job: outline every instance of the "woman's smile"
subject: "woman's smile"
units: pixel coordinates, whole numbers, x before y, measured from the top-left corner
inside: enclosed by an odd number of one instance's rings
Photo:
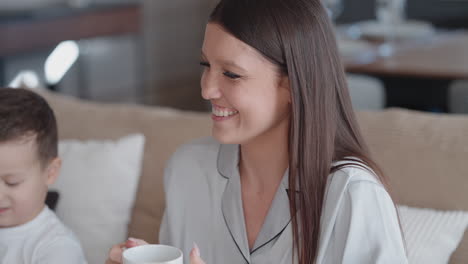
[[[222,121],[230,119],[237,115],[238,115],[239,112],[235,109],[224,107],[213,104],[212,105],[212,119],[215,121]]]

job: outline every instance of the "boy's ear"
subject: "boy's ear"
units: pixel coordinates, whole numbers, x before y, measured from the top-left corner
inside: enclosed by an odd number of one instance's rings
[[[58,177],[60,173],[62,162],[60,158],[58,157],[56,158],[54,158],[50,163],[47,169],[47,185],[50,185],[54,183]]]

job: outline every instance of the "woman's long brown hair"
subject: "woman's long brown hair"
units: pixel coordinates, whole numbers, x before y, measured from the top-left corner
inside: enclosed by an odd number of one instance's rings
[[[358,158],[375,172],[385,186],[387,186],[380,169],[371,159],[366,145],[361,135],[351,103],[342,63],[340,59],[334,34],[334,30],[326,11],[319,0],[221,0],[210,16],[210,22],[219,24],[228,32],[240,40],[257,50],[278,67],[283,74],[288,76],[291,90],[291,122],[289,136],[289,194],[292,219],[294,248],[300,264],[313,263],[317,255],[320,232],[320,223],[327,179],[329,174],[348,164],[342,164],[337,167],[332,167],[333,161],[346,160],[351,161],[348,157]]]

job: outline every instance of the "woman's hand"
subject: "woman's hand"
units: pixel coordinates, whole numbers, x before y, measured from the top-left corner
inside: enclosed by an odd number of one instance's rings
[[[148,244],[146,241],[138,239],[130,238],[125,242],[113,246],[109,252],[108,259],[107,259],[105,264],[121,264],[122,262],[122,258],[123,248],[131,248],[137,246]],[[201,259],[200,255],[200,251],[197,245],[195,243],[194,246],[190,253],[190,264],[205,264],[205,262]]]
[[[118,264],[122,263],[122,258],[123,248],[131,248],[137,246],[148,244],[146,241],[138,239],[130,238],[126,241],[126,242],[115,245],[110,249],[108,257],[105,264]]]
[[[205,262],[201,259],[200,255],[200,251],[197,245],[194,243],[193,249],[191,250],[190,255],[190,264],[205,264]]]

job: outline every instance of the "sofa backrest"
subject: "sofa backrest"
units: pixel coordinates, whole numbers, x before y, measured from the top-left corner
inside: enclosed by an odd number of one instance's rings
[[[132,133],[143,133],[145,137],[145,146],[142,173],[140,179],[131,221],[129,228],[129,236],[141,238],[152,243],[157,242],[159,227],[165,205],[163,185],[163,171],[167,161],[178,146],[192,139],[209,135],[211,130],[211,121],[209,115],[205,113],[185,112],[164,108],[130,105],[94,103],[45,92],[41,92],[54,110],[57,118],[60,139],[117,139]]]
[[[468,210],[468,115],[435,114],[399,109],[390,109],[382,112],[362,112],[358,114],[358,120],[365,138],[375,159],[389,179],[393,194],[398,203],[410,206],[446,210]],[[451,263],[468,263],[468,232],[466,232],[463,240],[456,252],[452,256]]]
[[[468,116],[423,113],[399,109],[392,109],[380,112],[358,112],[358,119],[364,135],[377,162],[390,180],[390,184],[397,202],[405,205],[446,210],[461,210],[468,211],[468,128]],[[146,138],[143,168],[131,222],[129,228],[129,235],[147,240],[149,242],[157,242],[159,227],[164,208],[163,171],[167,160],[180,144],[210,134],[211,121],[207,113],[184,112],[155,107],[92,103],[48,93],[42,93],[56,112],[61,139],[115,139],[131,133],[139,132],[144,134]],[[468,234],[465,234],[464,240],[453,256],[450,263],[468,263]]]

